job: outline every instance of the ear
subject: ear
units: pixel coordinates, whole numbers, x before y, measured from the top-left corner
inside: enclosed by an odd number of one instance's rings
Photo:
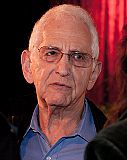
[[[31,64],[30,59],[30,52],[28,50],[24,50],[21,55],[21,61],[22,69],[24,77],[28,83],[33,83],[32,74],[30,67],[30,62]]]
[[[95,66],[90,76],[89,82],[88,83],[87,90],[91,90],[93,87],[101,71],[102,65],[102,63],[101,62],[97,62],[95,65]]]

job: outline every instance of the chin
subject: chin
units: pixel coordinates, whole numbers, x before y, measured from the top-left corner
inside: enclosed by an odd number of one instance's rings
[[[53,96],[55,97],[50,98],[52,97],[48,98],[48,97],[45,99],[48,105],[53,106],[57,106],[64,107],[69,105],[70,103],[69,97],[63,96],[60,97],[59,95],[59,99],[57,96]]]

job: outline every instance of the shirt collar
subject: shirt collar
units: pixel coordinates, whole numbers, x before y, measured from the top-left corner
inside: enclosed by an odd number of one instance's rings
[[[92,139],[96,134],[96,130],[93,118],[92,113],[90,109],[90,107],[87,100],[85,98],[84,108],[83,115],[82,113],[82,118],[79,124],[76,132],[75,135],[79,135],[87,141],[88,141],[88,142],[92,140]],[[26,132],[24,136],[25,136],[30,129],[31,129],[35,132],[40,132],[38,133],[42,134],[42,132],[39,126],[38,115],[38,106],[37,104],[33,113],[30,125]]]
[[[38,132],[41,133],[40,126],[39,128],[38,116],[39,112],[38,109],[38,105],[36,105],[36,106],[33,113],[30,124],[23,137],[25,137],[25,136],[29,131],[31,128],[34,132]]]
[[[33,113],[30,125],[30,129],[31,128],[36,132],[40,132],[39,122],[38,118],[39,112],[38,106],[37,104]]]
[[[77,134],[78,134],[82,137],[87,141],[89,141],[87,142],[91,141],[96,134],[96,128],[94,122],[94,121],[90,107],[87,100],[85,98],[84,109],[81,121],[80,122],[78,127]]]

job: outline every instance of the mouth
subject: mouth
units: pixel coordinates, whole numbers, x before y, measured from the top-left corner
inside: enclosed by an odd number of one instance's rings
[[[63,83],[57,82],[50,84],[50,86],[55,88],[55,89],[68,90],[72,88],[68,85]]]

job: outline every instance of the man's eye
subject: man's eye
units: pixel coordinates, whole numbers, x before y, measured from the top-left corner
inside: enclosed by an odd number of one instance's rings
[[[84,60],[84,58],[85,58],[83,54],[79,53],[74,53],[73,56],[74,59],[77,60]]]
[[[55,51],[47,51],[45,55],[48,56],[57,56],[59,53]]]

